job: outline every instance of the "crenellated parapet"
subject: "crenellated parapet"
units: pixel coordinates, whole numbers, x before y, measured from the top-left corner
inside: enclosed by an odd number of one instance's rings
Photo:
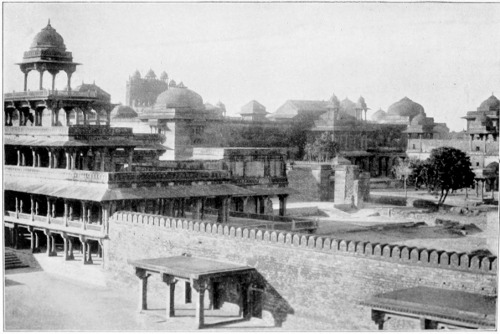
[[[189,232],[215,235],[226,238],[236,238],[245,241],[269,243],[281,247],[287,247],[305,249],[315,252],[330,253],[346,256],[362,257],[374,260],[390,262],[408,265],[434,267],[442,269],[496,275],[498,266],[498,260],[496,256],[484,256],[430,249],[390,244],[355,241],[291,232],[274,231],[255,228],[244,228],[216,223],[155,215],[121,211],[116,213],[110,218],[113,223],[125,223],[144,226],[144,228],[185,230]]]

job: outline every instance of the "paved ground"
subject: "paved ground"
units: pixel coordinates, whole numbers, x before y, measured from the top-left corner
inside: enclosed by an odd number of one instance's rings
[[[125,330],[166,331],[175,331],[194,330],[194,304],[181,304],[181,295],[177,294],[177,317],[166,322],[163,296],[149,294],[149,310],[141,314],[137,312],[138,298],[135,289],[128,290],[98,286],[68,279],[44,271],[39,268],[30,268],[5,271],[5,287],[4,291],[5,301],[4,330],[15,331],[32,331],[36,330],[51,331],[80,331],[84,330],[99,331]],[[235,323],[229,325],[213,327],[220,331],[251,330],[276,330],[270,318],[265,320],[253,318],[251,321]],[[227,305],[221,310],[214,311],[206,310],[206,324],[212,324],[217,322],[237,319],[237,308],[232,305]]]

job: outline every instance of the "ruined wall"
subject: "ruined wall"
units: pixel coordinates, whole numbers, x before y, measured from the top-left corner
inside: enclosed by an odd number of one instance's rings
[[[294,233],[286,233],[229,227],[218,224],[203,223],[144,214],[118,212],[111,218],[109,240],[105,240],[105,267],[114,278],[130,284],[135,289],[137,285],[137,280],[127,260],[181,255],[187,253],[197,256],[247,265],[255,267],[265,288],[263,300],[265,315],[284,320],[283,329],[336,330],[377,330],[376,326],[371,320],[369,309],[357,303],[379,293],[417,286],[425,286],[492,295],[496,295],[496,284],[497,258],[475,256],[409,247],[346,241]],[[419,321],[388,321],[387,329],[419,329]]]
[[[293,199],[304,201],[331,201],[334,197],[334,183],[332,178],[333,174],[332,168],[330,164],[326,164],[302,162],[295,162],[293,168],[287,172],[288,181],[291,188],[297,190],[301,194],[293,195]]]

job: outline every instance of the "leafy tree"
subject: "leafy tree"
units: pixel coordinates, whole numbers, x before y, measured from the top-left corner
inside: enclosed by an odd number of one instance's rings
[[[441,147],[432,150],[429,158],[424,162],[420,164],[413,171],[413,175],[416,179],[420,179],[427,186],[429,190],[437,190],[441,193],[437,204],[442,206],[450,190],[456,190],[473,186],[475,174],[473,172],[471,166],[470,159],[463,151],[450,147]]]
[[[325,132],[313,142],[315,143],[309,143],[305,145],[305,158],[308,160],[316,160],[320,162],[324,161],[328,161],[332,159],[337,155],[338,151],[338,145],[332,138],[331,133]]]
[[[407,181],[409,177],[412,173],[411,161],[408,159],[404,160],[400,158],[398,158],[397,164],[393,167],[393,171],[397,179],[403,180],[403,181],[405,193],[405,198],[407,198]]]

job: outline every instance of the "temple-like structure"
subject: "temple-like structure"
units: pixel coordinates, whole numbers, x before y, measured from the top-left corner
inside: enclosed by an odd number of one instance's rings
[[[103,241],[107,239],[110,227],[110,217],[117,211],[132,211],[174,217],[188,217],[200,220],[213,220],[224,224],[228,223],[231,211],[239,212],[238,217],[251,219],[248,214],[272,214],[271,197],[278,196],[280,203],[280,214],[284,217],[286,210],[286,198],[291,191],[287,187],[286,170],[283,155],[278,151],[271,154],[254,152],[223,156],[212,162],[194,161],[162,164],[158,157],[167,150],[163,144],[165,137],[162,132],[153,134],[134,134],[131,128],[110,127],[110,115],[115,105],[110,102],[111,96],[95,85],[83,84],[73,91],[69,86],[64,90],[43,90],[4,94],[5,125],[4,130],[4,222],[10,245],[17,246],[21,228],[29,231],[32,251],[37,251],[44,242],[49,256],[56,255],[56,243],[64,243],[65,260],[73,259],[72,247],[77,242],[85,255],[84,263],[92,263],[92,249],[102,251]],[[32,45],[41,55],[55,55],[65,51],[63,39],[49,24],[35,38]],[[30,64],[35,68],[58,61],[38,59]],[[164,93],[184,96],[186,88],[176,87]],[[264,209],[271,202],[271,211]],[[26,73],[26,67],[21,64],[21,70]],[[273,220],[262,215],[262,220]],[[172,107],[183,109],[181,104]],[[39,239],[42,234],[47,237],[43,240]]]

